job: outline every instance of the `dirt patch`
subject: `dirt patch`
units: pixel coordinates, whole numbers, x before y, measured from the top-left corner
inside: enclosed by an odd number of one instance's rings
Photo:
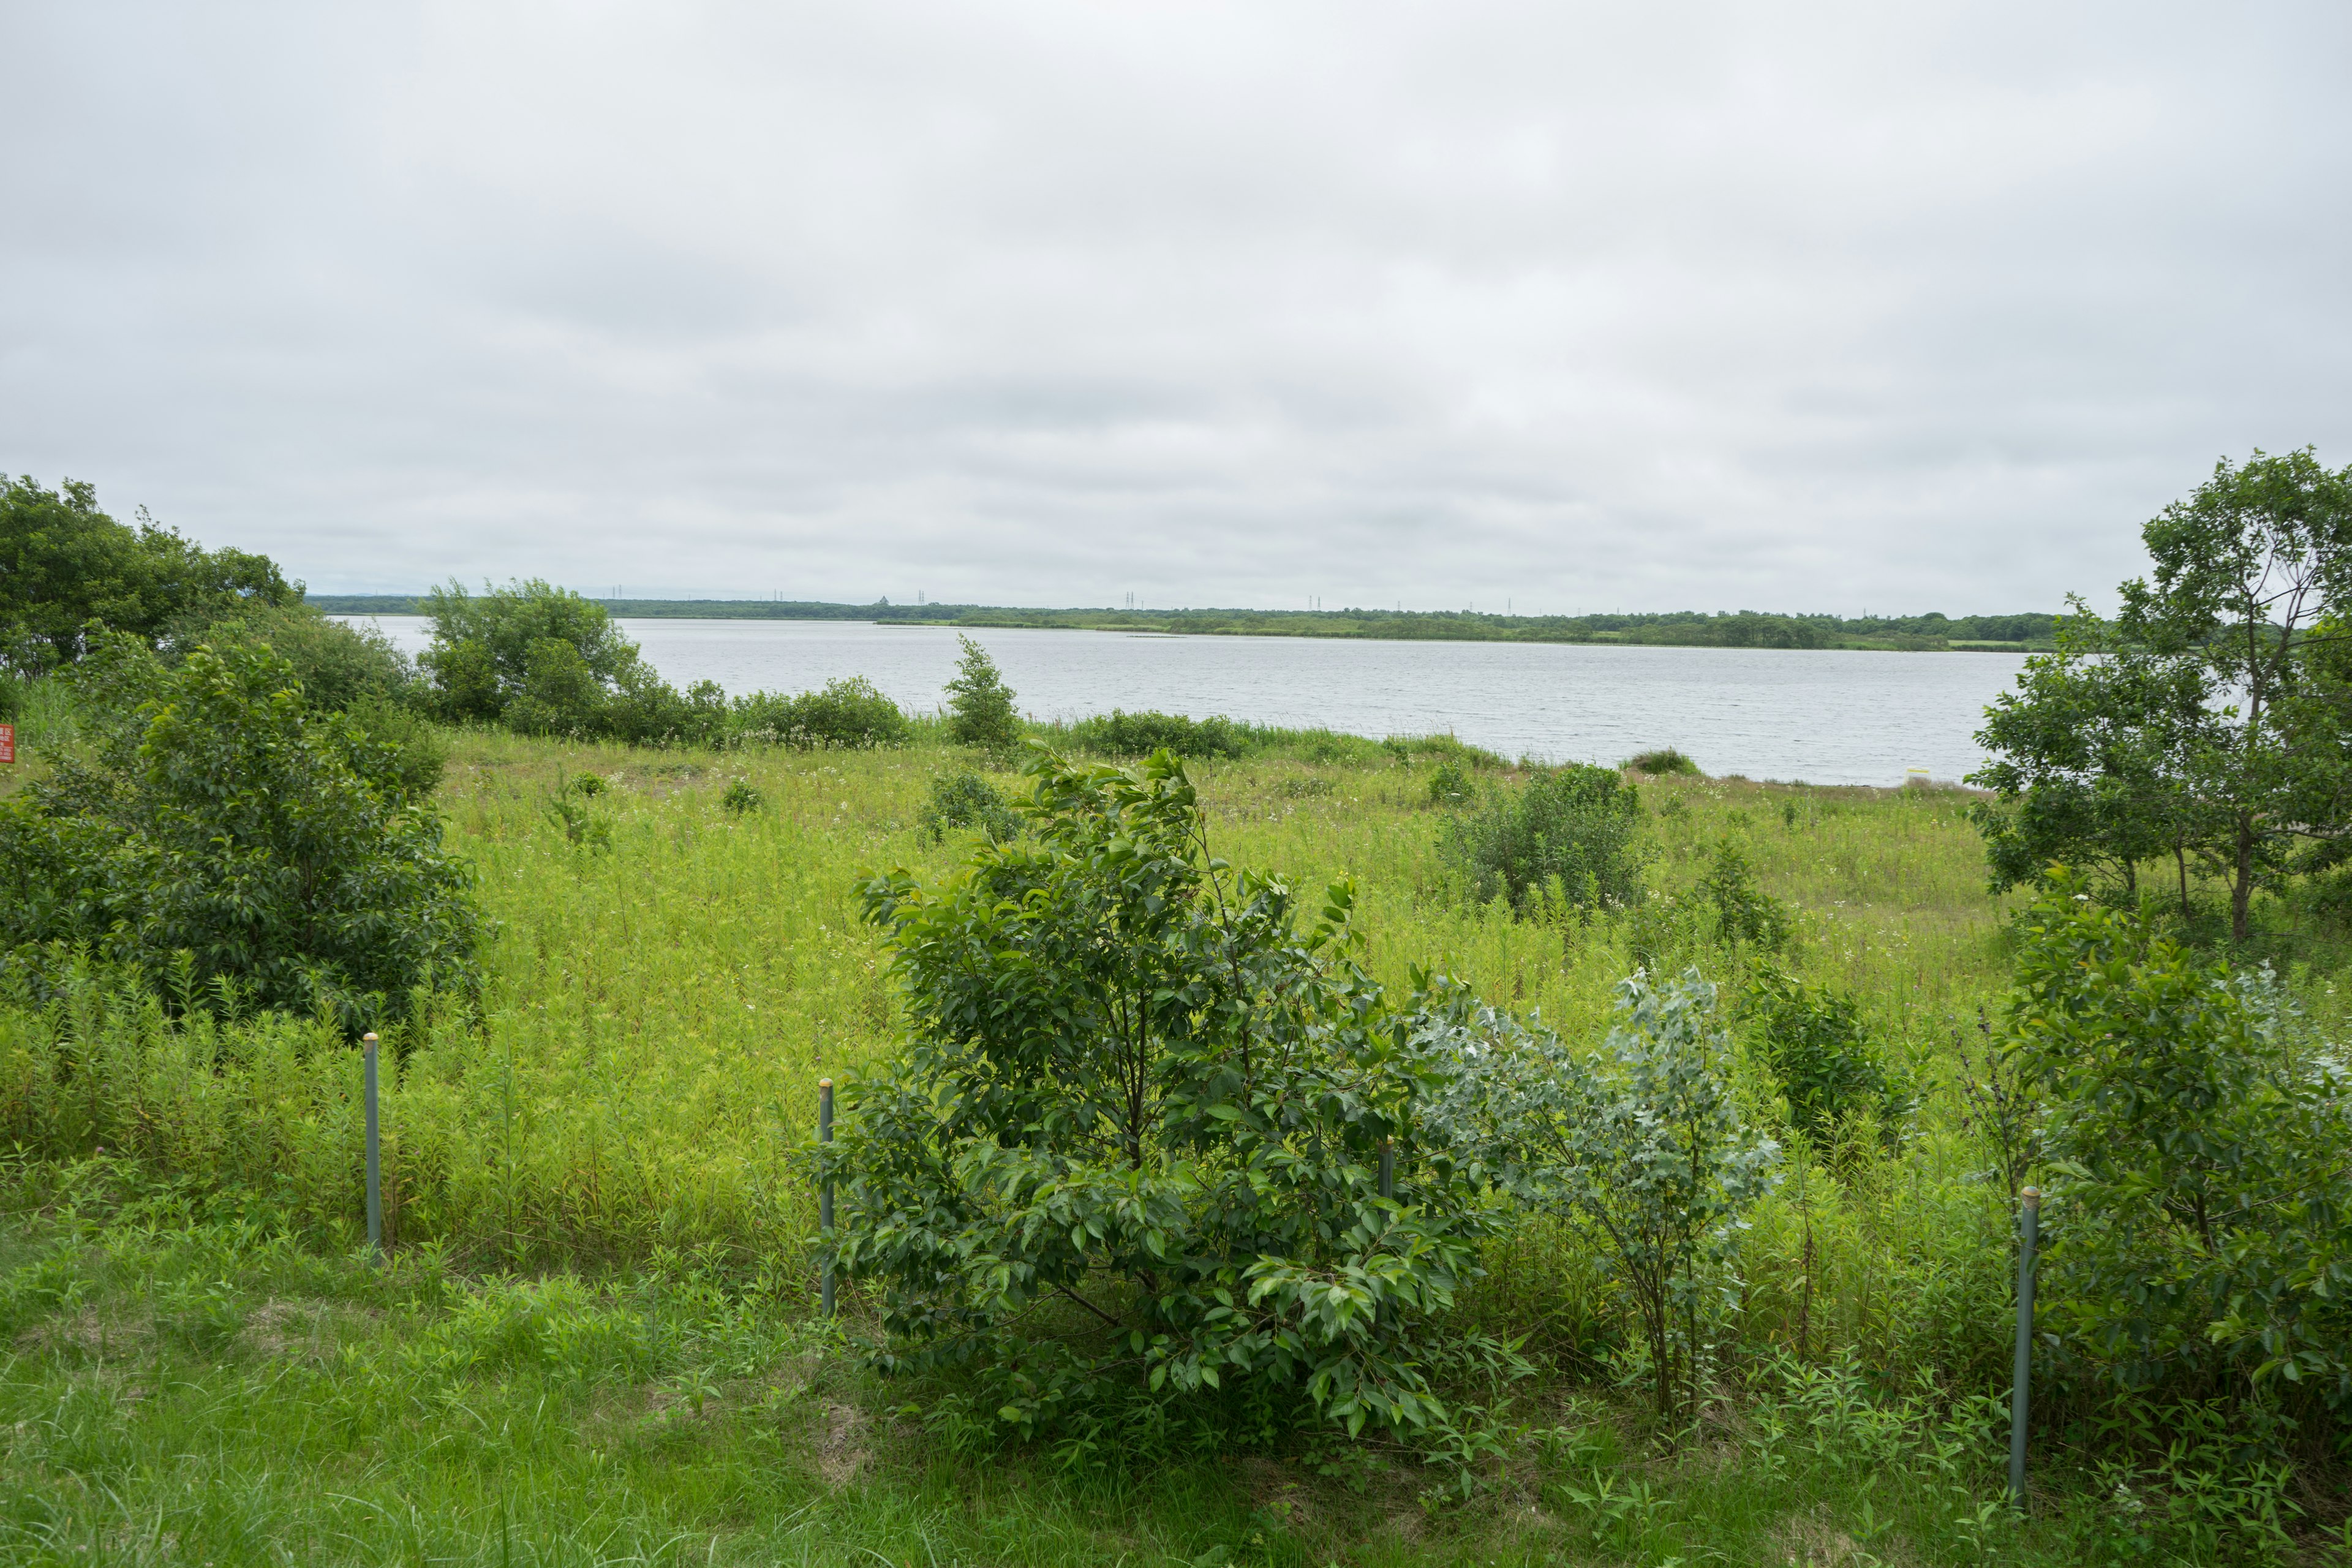
[[[1826,1509],[1817,1509],[1810,1512],[1790,1516],[1771,1531],[1772,1557],[1801,1568],[1844,1568],[1882,1562],[1881,1558],[1864,1551],[1854,1540],[1836,1528],[1826,1516]]]
[[[120,1322],[104,1320],[93,1308],[84,1307],[70,1315],[54,1318],[21,1331],[14,1342],[16,1349],[25,1352],[73,1351],[91,1357],[121,1351],[142,1337],[142,1331]]]
[[[824,1405],[817,1431],[817,1468],[828,1486],[837,1490],[856,1478],[869,1458],[865,1441],[870,1420],[862,1410],[845,1404],[829,1401]]]
[[[1241,1468],[1243,1480],[1255,1507],[1276,1519],[1286,1530],[1310,1522],[1313,1515],[1309,1492],[1286,1466],[1270,1458],[1255,1457],[1244,1459]]]
[[[251,1311],[238,1335],[239,1343],[253,1353],[267,1359],[319,1359],[331,1349],[332,1335],[329,1324],[329,1309],[322,1303],[271,1300]]]

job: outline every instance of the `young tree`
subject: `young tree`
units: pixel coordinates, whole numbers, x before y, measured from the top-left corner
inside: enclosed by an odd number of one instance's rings
[[[977,747],[1000,755],[1012,752],[1019,742],[1020,724],[1013,704],[1015,692],[1005,685],[994,661],[980,644],[967,636],[959,637],[963,650],[956,677],[945,688],[950,695],[950,736],[957,743]]]
[[[2207,684],[2194,668],[2124,637],[2076,599],[2074,613],[2057,625],[2055,651],[2029,658],[2015,692],[1998,695],[1977,738],[1993,757],[1969,782],[1995,790],[1998,799],[1979,803],[1972,814],[1986,841],[1993,891],[2033,881],[2058,862],[2112,876],[2129,899],[2137,896],[2139,865],[2160,857],[2173,857],[2185,913],[2188,857],[2212,837],[2210,816],[2192,789],[2189,762],[2201,731],[2212,721],[2205,702]]]
[[[2308,449],[2273,458],[2258,451],[2242,466],[2221,461],[2210,480],[2146,525],[2152,574],[2121,585],[2122,609],[2112,624],[2075,616],[2071,642],[2030,662],[2017,693],[1997,701],[1979,739],[1998,755],[1974,780],[2000,791],[2003,808],[1981,815],[1998,883],[2018,879],[2032,861],[2072,857],[2106,861],[2130,883],[2138,862],[2168,852],[2179,860],[2185,900],[2187,858],[2195,854],[2229,880],[2233,939],[2246,940],[2252,891],[2284,868],[2296,842],[2335,842],[2352,830],[2352,693],[2337,629],[2352,613],[2352,469],[2326,471]]]
[[[841,1141],[820,1151],[824,1173],[842,1184],[838,1270],[877,1284],[898,1343],[920,1358],[971,1366],[988,1380],[984,1407],[1026,1436],[1053,1426],[1100,1393],[1193,1394],[1248,1383],[1296,1391],[1284,1401],[1339,1426],[1428,1436],[1452,1420],[1429,1375],[1480,1343],[1434,1326],[1474,1262],[1485,1215],[1475,1190],[1419,1153],[1412,1114],[1451,1063],[1362,970],[1346,885],[1331,888],[1313,925],[1300,931],[1292,889],[1276,878],[1237,874],[1209,854],[1199,804],[1181,764],[1161,752],[1132,773],[1038,758],[1032,838],[977,845],[967,874],[931,888],[898,870],[866,884],[866,916],[887,932],[908,1003],[908,1038],[895,1060],[845,1086]],[[1379,1190],[1383,1140],[1399,1161],[1393,1200]],[[1082,1332],[1036,1310],[1057,1301]]]
[[[76,675],[95,746],[0,805],[0,947],[47,942],[86,943],[105,958],[136,966],[156,985],[178,973],[200,984],[226,976],[263,1007],[332,1014],[352,1033],[404,1014],[417,985],[470,986],[481,926],[467,869],[441,848],[441,819],[414,790],[402,752],[348,715],[316,715],[304,703],[290,664],[257,643],[198,647],[173,669],[124,633],[95,647]]]

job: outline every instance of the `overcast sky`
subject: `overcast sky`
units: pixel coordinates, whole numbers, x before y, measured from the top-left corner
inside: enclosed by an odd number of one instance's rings
[[[985,4],[138,6],[0,1],[0,467],[52,483],[69,474],[205,542],[264,549],[320,592],[524,574],[628,593],[1011,603],[1452,607],[1969,611],[2048,607],[2137,571],[2138,525],[2227,455],[2315,444],[2331,466],[2352,458],[2352,5],[1891,5]]]

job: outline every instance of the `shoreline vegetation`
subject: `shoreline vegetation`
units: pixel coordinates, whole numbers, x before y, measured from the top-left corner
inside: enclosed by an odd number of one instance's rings
[[[2334,634],[2352,615],[2352,475],[2256,454],[2148,525],[2155,584],[2126,583],[2113,623],[2079,609],[1989,714],[1983,788],[1811,786],[1707,775],[1680,750],[1535,766],[1436,735],[1381,739],[1121,709],[1043,727],[969,634],[941,711],[911,715],[856,676],[797,694],[663,682],[603,605],[539,580],[431,594],[432,644],[411,659],[377,626],[331,620],[271,563],[106,519],[87,486],[0,489],[0,542],[40,592],[0,632],[0,701],[20,744],[0,794],[0,1557],[11,1562],[516,1561],[738,1562],[1016,1562],[1049,1568],[1570,1568],[1587,1563],[2317,1565],[2352,1548],[2351,1077],[2352,660]],[[2040,1192],[2027,1480],[2008,1491],[2017,1213]],[[2274,625],[2258,589],[2283,570],[2312,588]]]
[[[841,620],[902,626],[1088,630],[1182,636],[1296,637],[1372,640],[1517,642],[1659,647],[1696,647],[1870,651],[2043,651],[2053,648],[2057,615],[2041,613],[1971,616],[1861,616],[1729,612],[1608,613],[1581,616],[1521,616],[1472,611],[1402,612],[1362,607],[1334,610],[1028,608],[949,604],[893,605],[886,598],[868,605],[778,600],[613,598],[591,600],[614,617],[661,619]],[[311,594],[304,601],[325,615],[428,615],[427,595]]]

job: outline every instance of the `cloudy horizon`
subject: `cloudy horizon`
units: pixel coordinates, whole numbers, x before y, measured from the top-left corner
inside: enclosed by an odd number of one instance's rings
[[[394,592],[522,574],[631,595],[1030,605],[1509,606],[1521,613],[1703,609],[1960,614],[2052,608],[2137,572],[2139,525],[2228,457],[2313,445],[2331,466],[2352,461],[2352,301],[2342,279],[2352,107],[2338,83],[2352,17],[2343,7],[1728,6],[1069,5],[992,5],[13,7],[0,15],[12,90],[0,98],[0,467],[51,485],[69,475],[205,542],[265,550],[319,593]]]

